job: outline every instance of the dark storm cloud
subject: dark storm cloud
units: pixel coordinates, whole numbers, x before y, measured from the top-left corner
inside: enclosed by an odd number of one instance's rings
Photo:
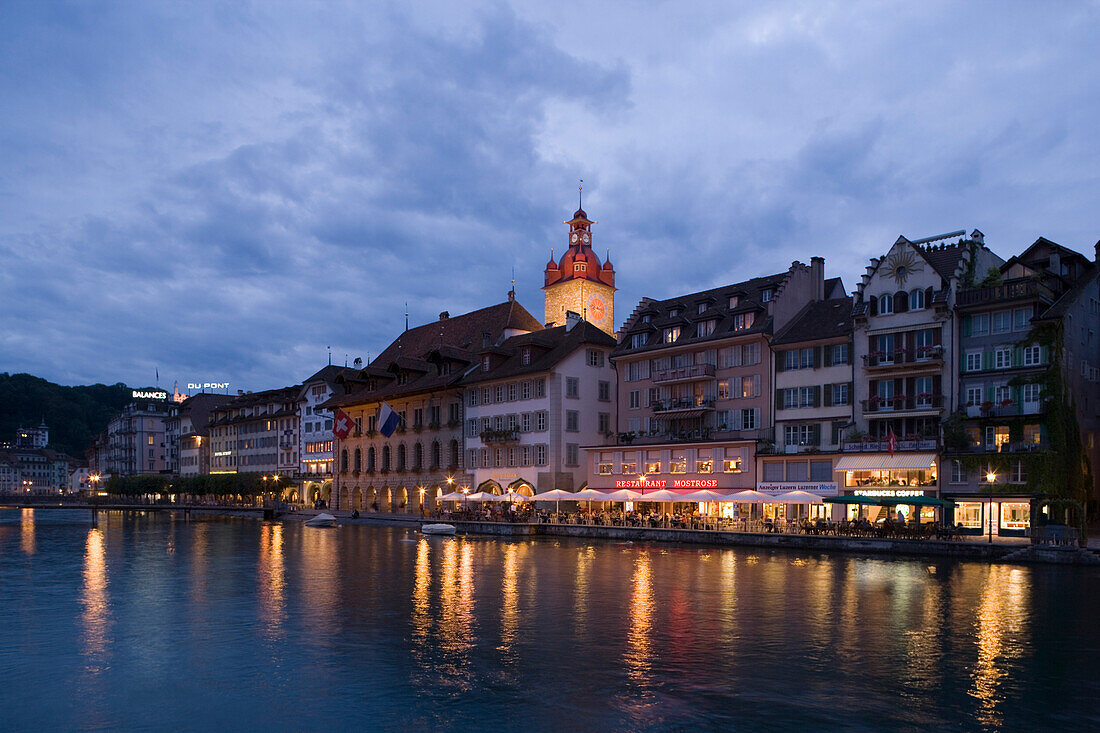
[[[899,232],[916,237],[977,225],[1005,256],[1042,234],[1082,250],[1099,234],[1090,212],[1100,186],[1094,124],[1099,98],[1091,43],[1098,25],[1096,4],[971,6],[862,3],[839,6],[793,1],[750,7],[641,4],[483,6],[372,4],[6,4],[0,11],[0,309],[0,370],[28,371],[67,383],[100,380],[147,384],[158,366],[163,380],[226,379],[246,389],[294,383],[318,368],[331,344],[335,361],[377,354],[403,326],[406,301],[413,324],[504,300],[515,267],[519,300],[541,317],[541,269],[552,246],[561,251],[578,178],[583,177],[598,250],[610,247],[618,274],[620,323],[641,296],[662,297],[785,269],[791,261],[822,254],[851,289],[867,257],[883,253]]]

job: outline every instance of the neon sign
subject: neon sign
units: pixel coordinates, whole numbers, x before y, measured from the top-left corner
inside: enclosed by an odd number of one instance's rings
[[[159,399],[164,400],[168,399],[168,392],[163,391],[132,390],[132,399]]]

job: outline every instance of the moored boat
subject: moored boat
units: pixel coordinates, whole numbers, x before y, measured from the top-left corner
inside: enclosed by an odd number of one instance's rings
[[[433,524],[424,524],[421,528],[422,533],[433,535],[454,535],[457,529],[452,525],[444,523],[435,523]]]
[[[332,514],[323,513],[315,516],[305,522],[305,525],[311,527],[336,527],[336,519]]]

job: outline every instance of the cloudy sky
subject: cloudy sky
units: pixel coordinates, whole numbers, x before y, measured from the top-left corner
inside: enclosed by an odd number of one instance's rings
[[[1089,254],[1100,235],[1100,63],[1100,2],[654,2],[553,3],[185,2],[15,2],[0,5],[0,371],[31,373],[67,384],[122,381],[132,385],[196,381],[230,381],[234,388],[259,389],[298,382],[327,362],[377,354],[403,327],[406,300],[413,324],[503,301],[514,269],[519,300],[542,317],[541,271],[553,246],[561,253],[581,177],[598,251],[610,248],[619,280],[618,324],[642,296],[662,298],[773,272],[820,253],[850,291],[867,258],[884,252],[899,233],[914,238],[977,226],[1002,257],[1019,251],[1040,235]]]

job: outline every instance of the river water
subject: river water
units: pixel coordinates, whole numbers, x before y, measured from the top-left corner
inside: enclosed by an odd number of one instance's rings
[[[332,727],[387,730],[782,730],[1100,730],[1100,570],[1003,565],[586,541],[425,538],[410,530],[363,526],[318,529],[241,519],[102,516],[97,529],[81,511],[0,510],[0,727],[6,730],[228,729],[316,730]]]

